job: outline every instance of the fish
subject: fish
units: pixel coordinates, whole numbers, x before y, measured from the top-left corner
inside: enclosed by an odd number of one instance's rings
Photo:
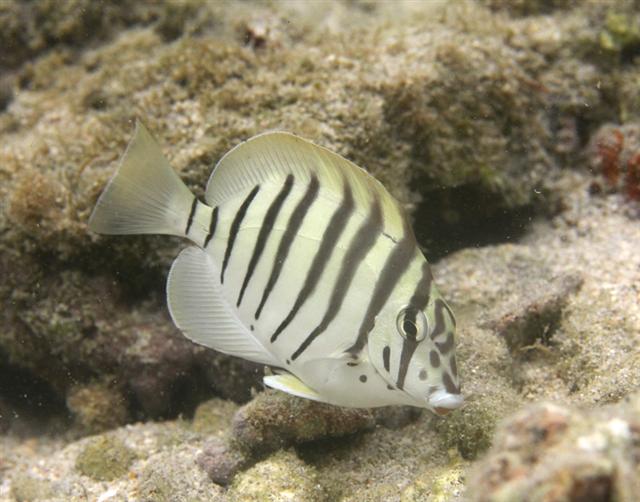
[[[248,139],[227,152],[213,169],[202,201],[194,195],[171,167],[157,142],[140,121],[115,173],[99,197],[87,225],[98,234],[164,234],[184,237],[192,243],[178,254],[167,276],[166,294],[169,313],[176,326],[189,340],[220,352],[265,365],[264,385],[300,397],[344,407],[367,408],[391,405],[408,405],[428,409],[441,416],[463,405],[455,353],[455,317],[435,285],[430,267],[418,246],[407,214],[381,183],[363,169],[334,152],[288,132],[267,132]]]

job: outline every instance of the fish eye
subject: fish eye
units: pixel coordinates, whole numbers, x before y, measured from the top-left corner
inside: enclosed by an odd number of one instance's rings
[[[418,342],[424,340],[428,331],[428,323],[423,311],[410,306],[400,309],[397,319],[397,328],[402,337],[408,340]]]

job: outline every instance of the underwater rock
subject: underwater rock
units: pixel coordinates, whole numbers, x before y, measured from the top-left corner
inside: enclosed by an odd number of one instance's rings
[[[89,440],[82,451],[77,456],[75,467],[78,472],[93,479],[101,481],[110,481],[123,476],[128,472],[130,466],[136,458],[135,453],[130,449],[119,439],[115,437],[107,435],[102,435]]]
[[[338,407],[297,397],[277,391],[265,391],[257,396],[250,402],[239,409],[234,418],[233,425],[233,438],[240,448],[256,453],[272,451],[295,444],[331,437],[338,437],[372,429],[375,425],[375,418],[370,410]]]
[[[110,386],[98,383],[83,386],[79,385],[71,388],[67,394],[67,407],[73,414],[77,425],[85,434],[94,434],[118,427],[126,423],[130,420],[126,403],[126,398],[119,392]]]
[[[56,485],[45,479],[27,476],[16,477],[13,481],[11,492],[12,499],[18,502],[30,502],[50,500],[56,496]]]
[[[233,416],[239,406],[233,402],[215,398],[199,404],[195,411],[192,422],[192,429],[201,434],[215,434],[227,429],[231,426]]]
[[[175,447],[160,452],[153,456],[142,469],[138,476],[136,490],[141,500],[159,502],[193,501],[206,502],[218,502],[225,500],[222,488],[212,484],[205,472],[193,466],[193,449]]]
[[[457,451],[462,458],[468,460],[473,460],[485,452],[491,445],[497,425],[504,416],[516,409],[518,398],[514,393],[507,388],[494,389],[490,392],[468,399],[464,407],[459,411],[444,418],[434,417],[432,421],[432,425],[439,435],[445,449]]]
[[[198,465],[208,473],[212,481],[218,484],[227,485],[233,480],[235,475],[273,451],[312,441],[339,437],[373,429],[376,422],[373,412],[369,410],[343,408],[300,398],[277,391],[267,390],[239,409],[234,416],[232,429],[230,437],[219,437],[208,440],[202,452],[197,458]]]
[[[611,500],[636,501],[640,486],[636,473],[638,468],[638,443],[640,439],[640,423],[638,417],[640,398],[636,395],[623,404],[590,412],[578,411],[561,406],[543,403],[530,406],[512,416],[499,428],[491,452],[475,467],[468,492],[471,501],[509,501],[531,500],[562,501],[607,501]]]
[[[407,425],[416,421],[422,414],[424,410],[410,406],[389,406],[387,407],[376,408],[372,410],[376,424],[391,429],[400,429]]]
[[[204,470],[212,481],[219,485],[226,486],[231,483],[236,474],[249,466],[256,461],[254,458],[227,438],[215,438],[207,441],[204,446],[202,453],[199,454],[196,461],[200,468]]]
[[[488,322],[487,326],[494,330],[500,337],[504,338],[510,351],[516,353],[536,343],[547,344],[560,323],[562,312],[570,298],[580,287],[583,281],[582,277],[576,274],[569,274],[554,278],[537,283],[527,282],[527,291],[521,296],[517,296],[510,302],[503,306],[504,313],[498,315],[497,319]]]
[[[314,468],[302,462],[292,450],[284,450],[276,453],[236,477],[227,494],[229,502],[247,502],[259,500],[268,500],[272,502],[286,502],[294,500],[301,502],[318,502],[326,500],[322,487],[318,482],[318,476]]]
[[[490,8],[497,11],[505,11],[515,16],[528,16],[535,15],[550,14],[557,10],[565,9],[576,6],[576,0],[510,0],[508,3],[500,0],[479,0]]]
[[[9,429],[11,422],[12,407],[8,406],[10,405],[4,401],[0,395],[0,433],[4,433]]]
[[[605,124],[592,136],[588,150],[591,168],[603,177],[608,189],[622,192],[629,200],[640,201],[640,123],[628,123],[620,126]],[[599,187],[595,183],[592,188]]]

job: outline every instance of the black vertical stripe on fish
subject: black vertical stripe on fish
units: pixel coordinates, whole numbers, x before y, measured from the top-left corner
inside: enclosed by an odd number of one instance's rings
[[[450,366],[451,372],[454,378],[457,378],[458,374],[456,358],[455,355],[452,355],[450,359]]]
[[[195,212],[198,201],[196,197],[194,196],[187,222],[185,230],[185,235],[188,235],[191,225],[192,225]]]
[[[405,317],[405,322],[410,322],[414,327],[416,324],[416,319],[418,311],[423,311],[429,303],[431,286],[433,278],[431,272],[428,262],[425,260],[422,266],[422,275],[410,300],[409,299],[409,304],[412,308],[407,309]]]
[[[354,208],[354,201],[351,189],[345,180],[344,187],[343,197],[339,207],[332,216],[322,238],[317,252],[313,259],[303,285],[290,312],[278,327],[271,337],[271,343],[275,342],[284,329],[288,326],[304,303],[313,292],[322,275],[325,268],[342,233]]]
[[[383,364],[385,371],[389,372],[390,370],[390,348],[389,346],[385,346],[382,353],[383,360]]]
[[[385,261],[379,277],[375,284],[373,293],[363,320],[359,329],[357,338],[353,345],[346,351],[355,357],[362,349],[366,343],[368,333],[373,329],[375,319],[382,309],[401,277],[408,267],[415,254],[417,249],[414,236],[407,222],[405,222],[404,234],[401,240],[395,245]]]
[[[345,254],[334,286],[331,295],[328,308],[319,324],[306,338],[290,358],[294,361],[303,353],[316,338],[324,332],[337,315],[359,267],[375,243],[381,232],[382,226],[382,210],[378,199],[374,198],[369,215],[353,237]]]
[[[218,219],[218,206],[213,208],[210,221],[209,230],[204,242],[204,248],[206,248],[213,237],[215,233],[216,228]]]
[[[445,371],[443,374],[442,379],[445,386],[446,391],[450,393],[451,394],[460,394],[460,387],[456,386],[453,380],[449,374]]]
[[[264,250],[267,241],[280,210],[292,188],[294,179],[293,175],[289,174],[286,179],[282,188],[267,210],[258,235],[239,294],[237,302],[239,308],[247,286],[255,270],[255,268]]]
[[[224,283],[224,274],[230,258],[240,226],[251,203],[257,194],[261,186],[256,185],[244,200],[237,213],[231,225],[223,262],[220,279],[221,283]]]
[[[446,328],[446,326],[443,311],[446,307],[446,305],[442,299],[438,298],[435,302],[434,309],[435,321],[435,325],[430,337],[432,340],[441,334],[443,334]]]
[[[401,390],[403,389],[410,361],[419,343],[416,339],[415,335],[411,335],[407,334],[407,337],[404,339],[401,351],[398,376],[397,378],[396,387]]]
[[[296,206],[290,217],[285,230],[278,246],[270,275],[262,295],[261,300],[254,316],[256,320],[259,319],[262,310],[280,275],[282,269],[287,257],[293,241],[309,209],[317,197],[319,189],[319,183],[316,176],[312,175],[309,185],[303,197]]]
[[[404,322],[410,322],[414,329],[410,331],[405,330],[405,339],[402,346],[398,375],[396,385],[399,389],[403,388],[410,363],[413,355],[419,343],[417,340],[417,331],[415,330],[417,313],[425,309],[429,301],[432,282],[432,275],[428,262],[424,261],[421,270],[422,274],[409,301],[410,308],[407,311]]]

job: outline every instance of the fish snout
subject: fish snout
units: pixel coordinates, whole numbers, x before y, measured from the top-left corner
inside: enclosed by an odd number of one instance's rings
[[[429,395],[428,400],[428,404],[429,408],[439,415],[442,416],[446,415],[453,410],[458,409],[464,402],[463,395],[450,393],[443,389],[438,389]]]

